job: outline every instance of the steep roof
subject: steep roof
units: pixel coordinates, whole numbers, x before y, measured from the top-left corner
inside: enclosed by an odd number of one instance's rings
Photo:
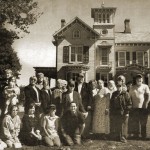
[[[82,27],[86,29],[90,32],[92,32],[98,36],[99,36],[99,33],[96,31],[91,27],[79,18],[77,17],[76,17],[69,22],[63,27],[61,28],[53,34],[54,37],[59,34],[66,31],[67,29],[71,27],[72,24],[76,23],[80,23]]]
[[[141,32],[137,33],[115,33],[115,43],[150,43],[150,33],[144,33]]]

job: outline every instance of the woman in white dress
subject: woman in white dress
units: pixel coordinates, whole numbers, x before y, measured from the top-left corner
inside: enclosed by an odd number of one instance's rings
[[[102,80],[98,80],[98,86],[99,90],[97,94],[98,95],[95,95],[94,109],[93,116],[93,124],[92,129],[93,133],[106,134],[108,134],[110,129],[109,128],[109,111],[108,113],[109,106],[109,102],[110,98],[109,89],[105,87],[104,86],[104,82]]]

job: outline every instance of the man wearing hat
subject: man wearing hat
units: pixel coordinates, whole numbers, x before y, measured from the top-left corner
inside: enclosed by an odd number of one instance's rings
[[[111,119],[112,126],[113,124],[112,129],[113,129],[111,134],[117,138],[122,142],[126,142],[127,135],[128,131],[128,126],[129,112],[130,108],[131,110],[132,104],[131,99],[128,92],[127,91],[123,91],[123,89],[122,85],[118,84],[117,85],[117,91],[113,92],[112,95],[110,102],[110,115],[112,115],[112,121]]]
[[[135,137],[139,137],[140,132],[141,130],[141,135],[143,139],[146,138],[146,127],[148,115],[148,111],[147,109],[149,101],[150,95],[150,93],[148,85],[144,84],[143,83],[143,78],[141,74],[137,74],[135,78],[135,80],[136,84],[132,86],[129,92],[129,94],[130,94],[133,105],[133,120],[134,126],[133,131],[132,131]]]

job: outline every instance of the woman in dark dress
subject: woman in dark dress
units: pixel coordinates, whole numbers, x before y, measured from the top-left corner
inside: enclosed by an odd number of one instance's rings
[[[31,103],[29,106],[28,114],[26,114],[23,116],[22,123],[22,127],[20,135],[21,140],[24,144],[29,146],[33,146],[37,145],[41,143],[42,137],[40,133],[40,129],[39,118],[36,117],[35,112],[35,107],[34,103]]]

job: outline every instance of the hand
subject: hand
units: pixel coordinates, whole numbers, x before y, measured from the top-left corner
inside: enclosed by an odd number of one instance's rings
[[[40,135],[39,134],[37,138],[39,139],[37,140],[42,140],[42,136]]]
[[[42,104],[40,103],[35,103],[36,106],[40,106]]]
[[[10,105],[10,101],[8,99],[6,102],[6,105]]]
[[[83,112],[83,117],[86,118],[87,118],[88,114],[88,112],[84,113]]]
[[[91,106],[87,106],[87,110],[91,110]]]

